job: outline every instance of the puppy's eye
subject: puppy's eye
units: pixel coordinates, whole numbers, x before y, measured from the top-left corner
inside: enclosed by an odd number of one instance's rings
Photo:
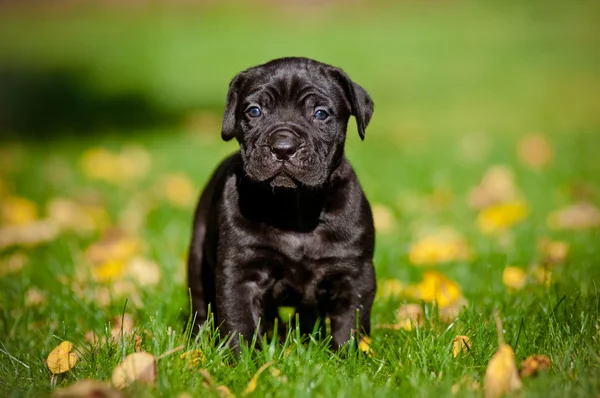
[[[329,116],[329,115],[325,110],[319,109],[314,114],[314,118],[318,120],[324,120],[328,118]]]
[[[253,107],[248,108],[246,112],[250,117],[255,118],[259,117],[262,113],[259,107],[255,106],[251,106]]]

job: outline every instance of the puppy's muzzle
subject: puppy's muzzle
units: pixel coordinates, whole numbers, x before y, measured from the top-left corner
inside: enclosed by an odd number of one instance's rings
[[[291,158],[297,151],[300,144],[300,140],[297,135],[290,131],[286,130],[278,130],[273,133],[269,138],[268,143],[269,148],[272,154],[279,160],[287,160]]]

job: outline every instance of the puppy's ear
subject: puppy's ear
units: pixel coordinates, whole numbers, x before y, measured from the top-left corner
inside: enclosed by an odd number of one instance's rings
[[[236,117],[239,98],[239,93],[242,83],[244,80],[244,73],[242,72],[232,79],[229,85],[222,125],[222,140],[228,141],[235,137]]]
[[[362,140],[364,140],[365,130],[368,125],[374,110],[374,103],[366,91],[359,85],[355,83],[340,69],[334,67],[333,71],[333,75],[342,87],[351,107],[351,114],[356,117],[358,131]]]

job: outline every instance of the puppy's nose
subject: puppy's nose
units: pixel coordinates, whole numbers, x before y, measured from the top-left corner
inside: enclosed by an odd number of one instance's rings
[[[282,160],[286,160],[290,158],[297,150],[299,145],[299,141],[295,134],[287,131],[281,131],[275,133],[271,136],[270,143],[270,148],[271,152],[275,155],[277,159]]]

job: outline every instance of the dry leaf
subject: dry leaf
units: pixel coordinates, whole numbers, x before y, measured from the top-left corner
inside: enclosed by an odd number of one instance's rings
[[[460,335],[454,338],[453,342],[453,346],[452,353],[454,358],[455,358],[460,354],[464,352],[465,353],[469,351],[471,346],[470,340],[468,336]]]
[[[506,394],[517,390],[521,388],[522,384],[516,367],[514,351],[508,344],[502,344],[489,362],[487,367],[484,382],[485,398],[499,398]]]
[[[493,205],[515,201],[519,196],[518,190],[514,182],[514,176],[509,167],[502,165],[497,165],[489,168],[485,173],[479,185],[472,189],[469,195],[469,203],[472,208],[480,210]]]
[[[568,254],[569,250],[569,243],[562,241],[553,241],[549,239],[542,239],[539,244],[539,250],[541,255],[541,259],[542,263],[547,264],[556,264],[564,262]]]
[[[22,197],[11,196],[2,199],[0,203],[0,225],[25,225],[35,221],[38,217],[37,207],[35,203],[29,199]]]
[[[123,337],[133,334],[134,330],[134,324],[133,319],[130,314],[125,314],[123,315],[117,316],[112,319],[111,322],[114,325],[111,330],[111,336],[114,341],[118,341]]]
[[[369,356],[373,356],[375,354],[374,353],[370,345],[371,344],[371,340],[369,337],[365,336],[361,336],[360,339],[358,346],[359,351],[363,352]]]
[[[25,296],[25,305],[29,307],[30,306],[37,306],[45,303],[47,300],[46,296],[43,291],[40,290],[34,287],[31,287],[27,292]]]
[[[120,391],[113,388],[107,383],[95,380],[81,380],[83,381],[78,381],[68,387],[59,389],[53,394],[53,398],[126,398]]]
[[[51,351],[47,358],[46,362],[49,369],[53,375],[62,373],[67,371],[71,369],[76,365],[78,358],[77,354],[75,352],[71,352],[73,345],[70,341],[64,341]]]
[[[0,228],[0,249],[2,249],[13,246],[23,246],[28,247],[53,240],[59,235],[59,229],[55,223],[50,220],[40,220],[21,225],[11,225]]]
[[[136,257],[130,261],[127,267],[126,274],[132,280],[141,286],[155,285],[161,280],[161,274],[160,267],[156,263],[140,257]]]
[[[246,388],[242,393],[243,396],[249,395],[255,391],[257,387],[257,384],[259,376],[269,367],[274,364],[274,361],[269,361],[260,367],[258,370],[249,382]]]
[[[521,371],[520,373],[521,377],[528,377],[535,376],[538,372],[548,370],[552,365],[550,358],[545,355],[533,355],[528,357],[522,362],[521,367]]]
[[[542,284],[547,288],[550,287],[552,279],[552,272],[547,269],[544,267],[540,266],[536,266],[533,270],[532,272],[535,279],[537,283]]]
[[[47,205],[47,209],[48,217],[58,225],[58,227],[64,230],[73,230],[80,233],[85,233],[95,231],[103,228],[109,224],[109,215],[105,208],[97,205],[85,205],[68,198],[53,198]]]
[[[128,235],[121,230],[117,229],[110,229],[103,235],[101,239],[90,246],[86,251],[86,258],[91,263],[97,265],[110,261],[123,261],[128,260],[138,254],[141,248],[141,242],[137,239]]]
[[[534,134],[523,137],[518,143],[517,150],[520,160],[526,165],[533,168],[541,168],[550,163],[553,158],[553,150],[546,137],[540,134]]]
[[[173,173],[171,174],[167,174],[162,177],[157,188],[158,193],[172,205],[176,207],[188,208],[194,204],[198,195],[198,191],[188,177],[181,173]]]
[[[442,231],[423,238],[412,245],[409,254],[409,259],[412,264],[419,265],[434,265],[452,261],[466,260],[471,256],[471,251],[462,237],[455,232],[451,231]]]
[[[518,267],[508,266],[503,271],[502,280],[505,285],[509,288],[515,290],[520,289],[524,287],[526,282],[527,276],[526,272],[522,269]]]
[[[523,201],[514,201],[492,206],[484,209],[478,214],[477,223],[480,231],[485,234],[492,234],[505,231],[524,219],[528,215],[529,211],[528,207]]]
[[[130,385],[135,382],[146,384],[150,386],[154,386],[156,378],[156,359],[153,355],[146,352],[136,352],[128,355],[114,370],[112,376],[112,383],[115,388],[122,389]]]
[[[204,358],[203,352],[199,349],[195,349],[181,354],[180,358],[188,361],[189,365],[190,368],[195,367],[199,365],[203,362]]]
[[[382,204],[376,203],[372,205],[372,210],[375,228],[378,233],[388,233],[394,230],[395,226],[395,219],[393,214],[391,210],[386,206]]]
[[[399,297],[402,293],[404,286],[402,282],[397,279],[388,279],[378,284],[377,293],[378,298],[395,298]]]
[[[548,217],[548,226],[553,229],[580,230],[600,227],[600,211],[593,204],[586,202],[579,202],[579,203],[571,205],[553,212]]]
[[[14,273],[19,272],[27,262],[28,258],[26,254],[21,252],[17,252],[9,256],[0,259],[0,278],[6,275]]]
[[[403,305],[397,310],[396,315],[398,322],[395,327],[404,329],[408,331],[412,330],[415,326],[422,326],[424,321],[424,315],[422,306],[417,304],[407,304]]]
[[[218,386],[217,386],[215,390],[219,395],[220,397],[225,398],[232,398],[236,396],[230,392],[232,391],[230,391],[227,386],[222,385]]]
[[[84,152],[80,160],[80,165],[84,174],[90,179],[96,179],[118,184],[122,184],[143,176],[149,171],[151,163],[150,156],[146,150],[138,146],[130,146],[123,149],[119,155],[104,148],[93,148]]]
[[[415,285],[410,285],[406,287],[405,292],[408,297],[417,300],[422,300],[431,303],[436,303],[441,308],[454,305],[458,305],[465,302],[459,285],[455,282],[449,279],[439,272],[433,271],[429,271],[424,273],[422,281]]]

